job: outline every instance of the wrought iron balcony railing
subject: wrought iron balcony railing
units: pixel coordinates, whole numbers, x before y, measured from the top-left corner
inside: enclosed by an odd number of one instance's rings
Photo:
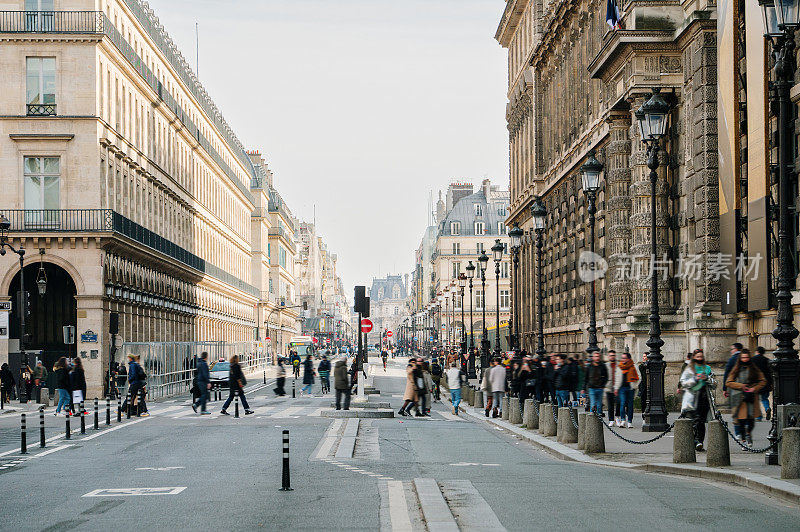
[[[103,23],[104,13],[97,11],[0,11],[0,32],[7,33],[51,33],[70,34],[103,33]]]
[[[110,209],[48,209],[46,210],[0,210],[0,213],[10,221],[9,233],[58,233],[81,232],[107,232],[120,234],[197,270],[207,274],[256,297],[260,295],[257,288],[201,258],[175,243]]]
[[[27,116],[56,116],[56,104],[27,104],[26,112]]]

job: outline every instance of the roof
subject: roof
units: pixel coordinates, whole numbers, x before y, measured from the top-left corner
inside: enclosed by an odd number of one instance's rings
[[[385,278],[374,279],[370,290],[370,303],[376,303],[383,300],[394,299],[392,296],[395,286],[399,287],[400,293],[400,299],[405,299],[407,296],[405,285],[401,275],[390,275]],[[383,296],[381,298],[381,288]]]
[[[495,191],[490,194],[490,201],[487,201],[483,188],[477,192],[460,200],[447,215],[440,228],[440,236],[451,236],[451,222],[460,222],[460,236],[475,236],[474,223],[480,221],[485,222],[485,236],[505,236],[498,233],[498,222],[505,222],[508,215],[509,201],[509,191]],[[474,206],[477,202],[482,208],[482,215],[476,216]],[[503,214],[499,215],[497,205],[503,204]]]

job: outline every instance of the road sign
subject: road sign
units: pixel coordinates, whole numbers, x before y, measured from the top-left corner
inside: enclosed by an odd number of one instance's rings
[[[392,337],[392,333],[393,335],[392,331],[387,331],[387,337]]]
[[[371,320],[367,318],[365,318],[361,320],[361,332],[365,333],[369,333],[373,328],[373,324]]]

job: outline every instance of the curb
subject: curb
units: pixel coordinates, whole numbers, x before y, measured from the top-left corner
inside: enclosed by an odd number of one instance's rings
[[[594,458],[582,452],[502,420],[490,418],[472,412],[473,408],[461,408],[460,410],[479,421],[494,425],[521,437],[535,446],[562,460],[615,468],[698,478],[742,486],[767,495],[776,497],[796,505],[800,505],[800,486],[786,481],[755,473],[739,471],[729,467],[715,468],[698,465],[689,465],[666,463],[634,464],[634,463],[605,460]]]

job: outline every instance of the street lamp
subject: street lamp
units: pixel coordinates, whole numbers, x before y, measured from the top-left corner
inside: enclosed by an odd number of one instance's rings
[[[38,291],[40,297],[44,297],[46,293],[47,283],[47,278],[46,273],[43,266],[43,257],[45,253],[44,249],[39,249],[40,257],[40,266],[39,270],[37,274],[36,282]]]
[[[511,241],[512,260],[511,283],[512,281],[511,293],[512,297],[511,314],[512,319],[509,322],[509,333],[511,344],[511,349],[516,353],[519,349],[519,338],[521,334],[518,299],[517,300],[519,279],[518,269],[519,259],[519,253],[521,246],[521,241],[524,231],[515,223],[509,233]]]
[[[799,334],[793,324],[792,299],[791,291],[795,286],[795,274],[791,247],[792,231],[792,220],[790,214],[794,204],[792,188],[793,129],[792,104],[790,94],[796,68],[794,59],[795,49],[794,33],[800,24],[800,0],[760,0],[766,38],[772,42],[778,115],[778,229],[779,267],[776,299],[777,303],[776,326],[772,333],[776,341],[775,357],[771,364],[773,376],[773,403],[776,413],[777,405],[800,402],[800,390],[798,384],[800,369],[797,352],[794,347],[794,340]],[[777,417],[774,413],[769,437],[772,447],[765,457],[767,465],[778,465],[777,451],[778,433]]]
[[[531,207],[531,215],[534,229],[536,236],[537,262],[537,275],[538,295],[537,299],[538,315],[538,333],[536,353],[538,357],[543,357],[546,353],[544,342],[544,326],[543,311],[544,299],[543,294],[542,263],[543,235],[545,230],[547,211],[541,197],[536,196]]]
[[[475,360],[476,356],[474,342],[473,315],[473,280],[475,276],[476,267],[473,263],[473,261],[469,261],[466,267],[466,274],[469,282],[470,318],[470,327],[469,350],[470,355],[468,363],[468,368],[467,375],[468,379],[473,379],[477,377],[475,369]]]
[[[603,166],[595,157],[595,150],[590,150],[586,161],[580,168],[582,179],[582,188],[587,197],[590,233],[590,250],[592,254],[590,264],[593,270],[588,273],[591,277],[589,307],[588,347],[586,352],[591,353],[599,350],[597,342],[596,311],[595,303],[596,285],[595,277],[596,273],[594,268],[596,265],[594,256],[595,248],[595,231],[596,195],[600,187],[600,179]]]
[[[489,342],[487,337],[488,335],[486,324],[486,296],[485,283],[486,277],[485,275],[489,260],[489,258],[483,250],[478,258],[482,287],[482,323],[481,354],[481,375],[488,366]]]
[[[500,334],[500,314],[499,285],[500,265],[503,257],[504,247],[500,240],[501,239],[496,239],[495,244],[491,249],[493,253],[493,258],[495,263],[496,283],[496,337],[495,356],[499,357],[501,352],[500,343],[501,339]]]
[[[664,377],[665,365],[661,351],[664,342],[661,338],[658,292],[658,276],[656,271],[651,268],[651,298],[649,338],[646,343],[649,349],[647,365],[648,393],[647,404],[644,416],[645,420],[642,430],[646,432],[662,432],[668,428],[664,396]],[[651,210],[650,224],[651,254],[650,260],[655,262],[657,254],[656,224],[657,220],[656,207],[657,203],[656,190],[658,174],[660,141],[667,131],[670,106],[660,94],[660,89],[654,88],[651,97],[635,112],[642,140],[647,146],[647,165],[650,170],[649,176],[650,180]]]
[[[466,353],[467,346],[466,335],[465,323],[464,308],[464,301],[465,289],[467,280],[465,274],[461,273],[458,278],[459,292],[461,300],[461,350],[462,354]]]
[[[0,214],[0,256],[4,256],[6,252],[5,248],[7,247],[14,253],[18,255],[20,267],[20,291],[18,297],[17,304],[19,313],[20,341],[21,364],[27,364],[27,359],[24,347],[25,345],[25,333],[26,325],[25,320],[27,309],[27,294],[25,289],[24,274],[24,261],[25,249],[21,248],[17,249],[12,246],[8,241],[8,234],[11,227],[10,221],[2,214]],[[20,386],[21,397],[27,397],[27,392],[25,386]]]

